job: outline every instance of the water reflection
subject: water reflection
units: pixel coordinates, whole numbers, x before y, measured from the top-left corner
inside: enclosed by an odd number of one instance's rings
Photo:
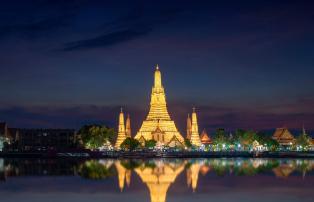
[[[261,175],[272,176],[282,179],[294,176],[305,178],[310,175],[313,175],[314,160],[310,159],[245,159],[241,158],[225,159],[166,159],[144,160],[115,160],[111,159],[89,160],[72,160],[66,159],[62,160],[52,159],[0,159],[0,170],[1,180],[4,181],[11,177],[28,176],[77,176],[82,179],[95,180],[107,180],[117,178],[118,182],[117,188],[122,192],[125,188],[131,186],[132,177],[136,177],[140,179],[142,183],[146,185],[149,191],[151,202],[165,202],[169,187],[174,183],[181,173],[186,179],[186,186],[190,188],[193,192],[197,191],[200,179],[210,176],[221,177],[236,176],[236,177]]]
[[[114,161],[105,161],[89,160],[91,161],[87,161],[79,166],[78,173],[81,176],[85,178],[96,180],[104,179],[109,177],[113,177],[115,175],[115,171],[112,166],[113,162]]]
[[[166,200],[166,196],[168,189],[172,183],[174,183],[178,175],[184,170],[186,162],[184,161],[179,161],[167,162],[160,160],[156,161],[155,161],[150,164],[143,164],[137,168],[136,167],[135,171],[140,177],[142,181],[142,182],[146,184],[149,190],[150,194],[151,202],[163,202]]]

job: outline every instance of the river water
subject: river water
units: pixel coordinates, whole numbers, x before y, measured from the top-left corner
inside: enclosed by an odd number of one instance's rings
[[[188,202],[207,201],[222,202],[226,201],[253,202],[265,202],[274,201],[279,202],[314,201],[314,159],[276,159],[220,158],[218,159],[161,159],[139,160],[127,160],[101,159],[95,160],[55,159],[0,159],[0,201],[17,202],[101,202],[109,201],[120,202],[173,202],[177,201]]]

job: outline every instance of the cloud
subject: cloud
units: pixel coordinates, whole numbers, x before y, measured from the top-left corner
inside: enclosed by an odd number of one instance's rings
[[[53,32],[54,34],[62,28],[66,27],[71,25],[72,21],[81,5],[60,1],[42,1],[22,2],[22,1],[17,4],[13,2],[6,2],[1,5],[3,10],[0,13],[0,38],[11,37],[11,36],[31,39],[35,39],[39,37],[44,37],[51,36]]]
[[[119,44],[142,37],[147,35],[151,33],[156,27],[160,25],[168,22],[174,19],[174,17],[181,11],[178,9],[148,8],[150,9],[137,10],[139,9],[134,9],[118,18],[117,19],[103,25],[104,33],[99,35],[95,37],[73,41],[68,43],[65,43],[63,48],[58,50],[65,51],[71,51],[87,49],[101,48],[105,48]]]
[[[148,34],[152,29],[146,28],[148,29],[139,29],[135,30],[135,29],[124,30],[120,30],[112,33],[106,34],[93,38],[72,42],[65,44],[65,48],[61,50],[68,51],[79,50],[103,47],[107,47],[119,44]]]
[[[51,31],[55,31],[59,29],[68,25],[67,21],[66,23],[68,17],[62,16],[56,16],[58,17],[50,18],[46,18],[36,22],[22,24],[8,25],[0,26],[0,37],[5,37],[15,35],[23,37],[32,38],[40,37],[45,36]]]

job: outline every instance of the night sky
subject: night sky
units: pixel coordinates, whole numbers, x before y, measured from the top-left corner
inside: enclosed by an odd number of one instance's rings
[[[0,121],[7,121],[10,127],[28,127],[77,128],[88,123],[99,123],[116,127],[120,105],[125,108],[125,112],[130,113],[134,134],[147,114],[155,66],[158,62],[162,73],[170,114],[177,124],[180,131],[184,134],[187,113],[195,106],[198,112],[200,129],[205,128],[209,131],[222,127],[231,130],[238,128],[261,130],[285,126],[291,128],[301,128],[303,123],[307,129],[314,129],[314,1],[240,1],[108,1],[23,1],[0,1]]]

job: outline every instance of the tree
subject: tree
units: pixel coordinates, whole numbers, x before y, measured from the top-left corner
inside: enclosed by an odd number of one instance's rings
[[[155,147],[157,142],[156,141],[152,139],[153,140],[149,140],[145,141],[145,147],[148,148],[154,148]]]
[[[278,150],[279,146],[280,146],[278,142],[275,140],[271,138],[267,139],[267,140],[266,144],[269,149],[269,150],[274,151]]]
[[[188,148],[191,148],[192,146],[191,141],[189,139],[185,139],[184,142],[185,142],[185,146]]]
[[[219,150],[223,149],[223,145],[224,145],[228,142],[228,138],[226,137],[224,129],[217,129],[215,134],[213,138],[213,142],[215,146],[216,144]]]
[[[279,147],[279,143],[275,140],[271,138],[271,136],[261,132],[258,132],[256,137],[258,142],[262,145],[266,145],[268,148],[268,149],[272,151],[276,151]]]
[[[130,151],[132,151],[140,147],[141,143],[140,145],[140,142],[137,140],[129,137],[127,138],[122,142],[120,146],[121,148],[122,149]]]
[[[301,146],[301,150],[307,150],[310,144],[311,138],[305,133],[304,133],[300,135],[296,138],[296,144],[297,146]]]
[[[108,141],[112,143],[113,141],[114,135],[115,137],[114,129],[105,127],[106,126],[94,125],[85,125],[87,126],[83,126],[78,132],[85,147],[89,149],[96,149],[100,147],[105,143]]]
[[[239,144],[245,149],[249,149],[252,145],[252,144],[256,139],[258,142],[258,137],[254,131],[249,130],[237,129],[235,133],[234,140],[235,143]]]
[[[253,131],[249,131],[251,130],[247,131],[243,134],[242,141],[244,145],[249,146],[253,144],[251,143],[255,142],[253,141],[257,139],[256,133]]]

